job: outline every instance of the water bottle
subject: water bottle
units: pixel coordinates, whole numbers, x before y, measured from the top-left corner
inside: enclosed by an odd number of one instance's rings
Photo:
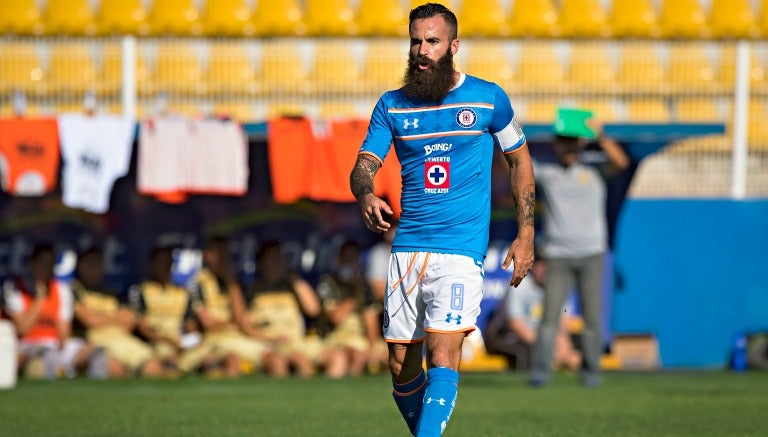
[[[731,369],[735,372],[744,372],[747,368],[747,335],[740,333],[734,336],[733,347],[731,359]]]
[[[17,342],[15,330],[13,324],[6,320],[0,320],[0,390],[5,389],[10,389],[16,386],[17,378]]]

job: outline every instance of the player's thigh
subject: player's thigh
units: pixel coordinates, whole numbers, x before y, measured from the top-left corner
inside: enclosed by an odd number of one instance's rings
[[[435,254],[423,252],[395,252],[391,256],[388,275],[387,290],[385,294],[383,329],[384,338],[389,342],[400,343],[404,344],[421,341],[425,338],[424,325],[424,314],[425,304],[422,297],[422,281],[426,268]]]
[[[460,255],[440,254],[432,254],[433,259],[422,283],[423,300],[426,306],[424,327],[426,332],[435,333],[445,333],[468,332],[474,329],[479,314],[483,293],[483,275],[482,266],[472,258]]]

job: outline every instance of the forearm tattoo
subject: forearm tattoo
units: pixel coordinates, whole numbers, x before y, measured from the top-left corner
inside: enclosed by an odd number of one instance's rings
[[[513,197],[514,203],[517,213],[518,224],[521,226],[534,226],[535,185],[528,185],[514,190]]]
[[[358,201],[368,194],[374,192],[374,178],[381,165],[379,161],[369,155],[363,154],[359,154],[357,160],[350,175],[350,187],[354,196]]]

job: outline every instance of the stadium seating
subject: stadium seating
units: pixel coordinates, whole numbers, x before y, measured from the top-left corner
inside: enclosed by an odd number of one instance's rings
[[[679,122],[691,123],[698,122],[725,122],[724,118],[715,100],[711,98],[681,98],[676,101],[675,106],[675,119]]]
[[[627,120],[631,122],[648,123],[666,123],[670,121],[670,111],[668,105],[663,99],[657,98],[644,98],[627,101],[626,106]]]
[[[611,56],[605,44],[599,43],[582,43],[573,45],[571,50],[569,67],[565,76],[574,91],[593,92],[613,92],[615,87],[615,73]]]
[[[620,92],[629,93],[665,92],[665,72],[659,57],[655,43],[647,42],[625,44],[621,49],[616,74],[616,81]]]
[[[169,94],[199,94],[204,92],[207,84],[201,80],[203,76],[203,69],[195,45],[186,43],[161,43],[157,49],[152,77],[153,85],[156,90],[165,92]]]
[[[99,83],[100,85],[99,89],[102,94],[110,94],[118,92],[122,86],[122,49],[120,45],[116,44],[109,44],[104,47],[102,51],[102,65]],[[139,93],[144,95],[154,93],[150,79],[148,64],[145,57],[140,50],[137,54],[135,67],[136,73],[136,86]]]
[[[558,104],[555,100],[530,100],[523,105],[518,109],[519,119],[522,124],[529,123],[541,123],[546,124],[553,123],[556,115]]]
[[[393,89],[398,87],[402,78],[406,67],[407,53],[407,43],[399,39],[392,41],[380,40],[367,42],[363,60],[363,66],[361,76],[363,87],[366,91],[372,94],[379,94],[387,90]],[[398,45],[399,42],[404,45]]]
[[[732,92],[735,86],[736,62],[736,53],[734,45],[728,45],[721,50],[719,57],[719,63],[720,67],[716,85],[719,91],[726,92]],[[765,60],[756,54],[755,50],[752,49],[750,59],[750,86],[755,91],[764,91],[768,85],[768,78],[766,78],[766,67]]]
[[[47,0],[46,5],[42,19],[45,33],[49,35],[94,35],[96,31],[95,15],[89,0]]]
[[[509,35],[509,20],[503,2],[499,0],[462,0],[460,3],[456,13],[459,24],[460,37],[503,37]]]
[[[661,4],[660,21],[660,27],[662,32],[662,36],[669,38],[699,38],[708,36],[707,21],[707,17],[700,0],[662,0]]]
[[[755,21],[755,17],[750,0],[711,0],[709,19],[709,26],[712,36],[720,38],[746,38],[758,36],[759,32]]]
[[[360,0],[356,13],[355,23],[356,22],[358,35],[363,36],[384,36],[401,37],[406,34],[408,21],[406,12],[403,8],[400,0]]]
[[[506,49],[509,46],[504,41],[492,40],[484,41],[473,41],[468,49],[467,65],[466,72],[471,74],[496,83],[505,89],[512,89],[514,85],[513,81],[514,75],[514,66]]]
[[[318,116],[324,119],[345,118],[366,116],[371,114],[360,114],[356,106],[350,103],[331,101],[332,102],[325,101],[320,104]]]
[[[673,45],[670,50],[669,55],[669,66],[667,75],[671,91],[679,93],[684,92],[711,92],[715,90],[715,72],[712,61],[710,60],[709,55],[701,45],[693,45],[684,43],[679,45]]]
[[[607,22],[606,14],[600,0],[560,0],[559,23],[561,35],[565,37],[607,37],[610,33],[610,29]]]
[[[252,20],[251,11],[246,0],[210,0],[205,2],[203,14],[201,22],[203,34],[209,36],[249,36],[254,34],[254,24]]]
[[[291,36],[304,35],[306,28],[303,22],[304,15],[300,0],[263,0],[257,1],[253,15],[256,36]]]
[[[557,11],[552,0],[514,0],[510,12],[510,36],[517,37],[553,37],[559,34]]]
[[[768,1],[763,0],[762,6],[760,11],[760,15],[758,16],[757,23],[759,30],[760,34],[763,38],[768,37]]]
[[[3,2],[3,10],[0,14],[0,33],[5,34],[28,35],[38,35],[43,33],[42,16],[42,11],[37,0],[15,0]]]
[[[50,56],[49,79],[50,87],[49,91],[67,94],[82,94],[88,91],[96,92],[98,87],[97,81],[98,71],[92,49],[87,43],[65,43],[52,45],[50,49]]]
[[[302,54],[297,45],[290,41],[268,41],[262,45],[260,75],[262,82],[261,86],[264,93],[275,95],[283,93],[289,96],[309,91],[307,68],[304,64]]]
[[[350,4],[347,0],[305,0],[305,19],[307,34],[313,36],[348,36],[356,34],[357,30],[354,20],[355,14]]]
[[[748,138],[751,143],[759,144],[763,150],[768,149],[768,128],[765,122],[768,118],[768,109],[766,101],[756,98],[752,98],[749,103],[749,115]]]
[[[357,58],[354,54],[348,42],[344,40],[318,42],[314,49],[314,55],[309,77],[311,92],[318,95],[331,96],[335,94],[358,94],[361,90],[359,73],[360,69],[357,63]]]
[[[229,118],[241,122],[248,122],[254,120],[254,112],[252,106],[246,103],[238,103],[228,102],[226,103],[220,103],[214,106],[213,113],[216,117]]]
[[[226,43],[214,43],[210,48],[206,80],[208,87],[208,92],[219,94],[242,94],[253,95],[259,91],[254,64],[242,44]]]
[[[536,93],[541,89],[554,90],[561,86],[564,76],[563,67],[561,61],[561,57],[555,52],[555,48],[552,44],[531,42],[522,45],[518,54],[515,72],[515,85],[518,89],[512,91],[526,93]]]
[[[592,111],[595,119],[602,123],[615,122],[619,118],[617,112],[612,100],[608,99],[585,99],[578,102],[578,106]]]
[[[30,95],[39,94],[45,92],[47,88],[47,78],[36,46],[32,44],[21,43],[0,44],[0,89],[4,93],[11,93],[18,90]]]
[[[658,37],[660,33],[658,22],[658,17],[654,5],[653,0],[612,0],[611,4],[612,6],[609,20],[612,36],[620,38],[647,38]]]
[[[201,33],[200,15],[195,0],[153,0],[151,9],[148,18],[149,29],[152,35],[162,36],[163,35],[197,35]]]
[[[149,31],[149,27],[147,21],[147,11],[142,0],[110,0],[106,1],[101,1],[99,9],[97,13],[97,24],[99,33],[103,35],[124,34],[146,35]]]

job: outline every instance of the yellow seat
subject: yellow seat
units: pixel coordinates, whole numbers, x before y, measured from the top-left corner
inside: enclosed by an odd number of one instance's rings
[[[265,94],[295,94],[308,92],[309,88],[307,68],[303,61],[304,57],[293,41],[267,41],[262,45],[260,76],[262,81],[261,88]]]
[[[723,47],[719,57],[719,69],[716,81],[718,90],[725,92],[733,92],[735,87],[736,73],[736,53],[733,45]],[[766,77],[766,66],[760,56],[757,55],[754,49],[750,51],[750,86],[752,91],[763,91],[768,85],[768,81]]]
[[[517,37],[549,37],[558,36],[560,32],[558,25],[558,16],[557,11],[552,0],[526,0],[524,1],[514,1],[510,12],[509,23],[510,21],[509,32],[510,36]]]
[[[759,36],[759,32],[750,0],[711,0],[709,16],[709,26],[712,36],[720,38],[747,38]]]
[[[460,37],[503,37],[509,35],[509,20],[503,2],[499,0],[462,0],[456,13],[459,25]]]
[[[669,38],[699,38],[708,36],[709,32],[707,28],[707,17],[700,0],[662,0],[660,14],[660,25],[662,36]]]
[[[205,2],[205,8],[201,22],[203,34],[210,36],[249,36],[254,34],[254,28],[251,13],[247,0],[210,0]]]
[[[399,0],[360,0],[356,13],[355,23],[356,23],[358,34],[362,36],[386,36],[401,37],[407,34],[407,30],[408,17]]]
[[[209,55],[207,75],[208,91],[213,93],[236,94],[254,94],[259,91],[253,62],[243,45],[235,43],[216,43],[211,46]]]
[[[648,98],[629,101],[627,104],[627,119],[632,122],[651,123],[667,123],[671,119],[670,115],[670,111],[665,101],[661,99]]]
[[[672,91],[679,92],[688,92],[692,91],[701,92],[707,92],[715,90],[715,72],[713,64],[702,46],[683,43],[683,45],[676,45],[672,46],[669,56],[668,79]]]
[[[312,65],[310,69],[309,80],[312,93],[323,95],[358,93],[362,91],[357,60],[345,39],[340,41],[318,42],[315,47]]]
[[[749,101],[749,114],[748,139],[750,144],[763,146],[768,145],[768,127],[765,122],[768,118],[768,109],[766,101],[754,98]]]
[[[308,35],[317,36],[343,36],[354,35],[357,31],[354,19],[355,17],[354,11],[348,0],[305,0],[305,22]]]
[[[42,22],[42,12],[38,0],[14,0],[3,2],[3,10],[0,14],[0,34],[37,35],[42,34],[44,28]]]
[[[302,6],[300,0],[262,0],[257,2],[253,14],[253,18],[255,29],[255,34],[259,36],[295,36],[302,35],[306,32],[306,27],[303,21],[304,15]]]
[[[307,115],[307,110],[301,103],[279,102],[281,103],[274,103],[270,104],[267,110],[267,116],[269,119],[286,116],[291,117],[299,117]]]
[[[666,92],[666,80],[665,71],[658,54],[655,43],[642,42],[633,43],[622,46],[616,72],[616,82],[620,90],[627,93],[640,92]]]
[[[97,25],[99,33],[104,35],[121,34],[127,34],[146,35],[149,30],[147,19],[147,11],[142,0],[109,0],[100,2],[100,7],[97,13]]]
[[[229,102],[225,103],[216,104],[213,111],[215,116],[224,118],[228,118],[242,123],[255,121],[254,112],[250,104],[246,103],[238,103]]]
[[[658,22],[658,17],[652,0],[613,0],[612,5],[611,14],[609,20],[612,36],[622,38],[629,38],[634,37],[643,38],[658,37],[660,33]]]
[[[519,112],[519,121],[524,124],[527,123],[538,123],[549,124],[554,122],[558,106],[559,106],[557,102],[553,100],[533,100],[526,103]]]
[[[682,122],[722,122],[726,121],[714,99],[702,98],[685,98],[677,101],[675,105],[675,120]]]
[[[89,0],[47,0],[43,18],[43,22],[45,33],[49,35],[94,35],[96,31],[95,15]]]
[[[609,36],[610,27],[608,27],[606,15],[600,0],[561,0],[559,12],[559,25],[562,36],[569,37],[604,37]]]
[[[397,88],[402,85],[402,80],[407,64],[407,45],[400,45],[403,40],[385,41],[372,41],[367,42],[366,49],[364,50],[363,67],[361,74],[361,80],[366,91],[373,94],[379,94],[385,91]]]
[[[578,102],[578,107],[584,108],[592,111],[595,119],[596,119],[603,123],[616,121],[618,118],[614,103],[612,100],[606,99],[590,99],[586,100],[582,100]]]
[[[572,46],[569,65],[568,72],[565,76],[574,91],[593,92],[606,92],[613,91],[615,84],[615,73],[611,57],[605,45],[600,43],[595,44],[587,43],[580,43]]]
[[[520,92],[534,93],[557,90],[563,85],[564,73],[562,64],[559,55],[556,53],[552,44],[544,43],[533,43],[529,42],[522,45],[518,56],[518,60],[515,71],[515,86],[518,87]]]
[[[409,8],[408,12],[409,12],[419,6],[430,2],[435,3],[431,0],[411,0],[409,3]],[[447,0],[439,2],[453,11],[455,11],[455,3],[461,0]]]
[[[88,91],[96,92],[99,86],[97,82],[98,70],[93,52],[90,46],[86,44],[66,43],[51,45],[50,54],[49,81],[51,89],[57,92],[70,93],[84,93]]]
[[[44,92],[47,88],[46,73],[41,62],[36,46],[32,44],[20,43],[0,44],[0,90],[5,93],[11,93],[15,91],[22,91],[27,94],[36,94]]]
[[[195,0],[153,0],[151,9],[149,14],[148,21],[150,32],[154,35],[199,35],[201,32],[200,15]]]
[[[111,44],[104,47],[102,51],[102,64],[100,78],[98,81],[100,93],[110,94],[119,92],[122,86],[122,49],[120,45],[115,45]],[[136,73],[136,78],[135,78],[137,89],[142,95],[152,94],[154,91],[150,82],[150,74],[147,61],[140,50],[137,54],[135,67]]]
[[[512,89],[514,82],[514,67],[506,50],[507,45],[504,41],[486,40],[475,40],[469,48],[467,62],[467,73],[495,83],[506,89]]]
[[[759,29],[760,34],[762,38],[768,37],[768,2],[763,1],[759,16],[757,18],[757,25]]]
[[[356,118],[370,115],[370,113],[364,114],[360,114],[355,104],[347,102],[324,102],[320,104],[319,111],[319,116],[324,119],[329,120],[329,119],[350,118]]]
[[[202,81],[203,71],[198,53],[191,44],[163,44],[158,47],[156,55],[153,74],[153,85],[157,91],[173,94],[197,94],[205,92],[206,84]]]

